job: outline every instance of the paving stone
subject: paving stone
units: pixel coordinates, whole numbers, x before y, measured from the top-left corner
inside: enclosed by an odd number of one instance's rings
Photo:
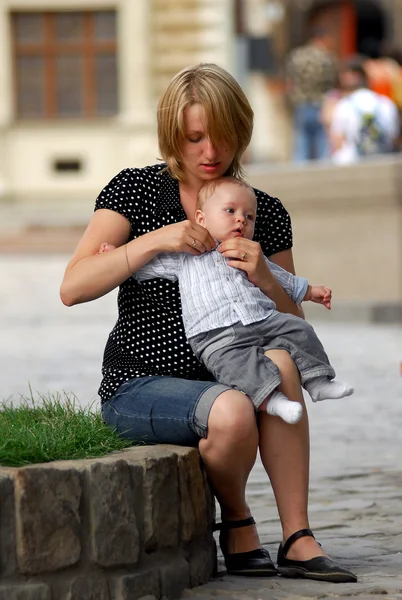
[[[18,469],[16,473],[15,481],[17,539],[17,558],[20,570],[24,573],[32,574],[60,569],[75,564],[78,560],[81,552],[79,507],[81,496],[80,473],[71,468],[59,469],[41,465]]]
[[[189,564],[184,558],[178,557],[172,560],[168,563],[161,566],[160,570],[161,590],[162,596],[168,600],[173,600],[180,597],[185,588],[189,587],[190,579]]]
[[[216,553],[216,545],[214,540],[212,539],[210,544],[206,541],[204,545],[202,545],[198,542],[187,558],[189,564],[190,584],[192,588],[208,582],[215,573],[217,568]]]
[[[158,568],[156,567],[152,569],[143,571],[130,575],[124,575],[114,579],[114,594],[112,594],[112,600],[139,600],[148,596],[160,598],[160,576]]]
[[[0,471],[0,529],[1,533],[0,540],[0,578],[6,577],[14,574],[17,570],[17,560],[15,551],[16,543],[15,520],[14,485],[14,481],[12,477]]]
[[[179,492],[180,498],[180,539],[184,541],[189,541],[194,537],[204,534],[206,525],[208,523],[207,500],[205,489],[203,473],[200,467],[200,459],[198,451],[194,451],[178,457]]]
[[[28,583],[21,585],[0,585],[0,600],[51,600],[51,592],[49,587],[44,584],[35,584]]]
[[[139,556],[139,535],[133,498],[140,490],[134,490],[131,474],[131,468],[123,459],[109,464],[98,460],[88,467],[89,483],[89,505],[91,526],[90,528],[92,555],[94,562],[104,567],[135,564]]]
[[[167,547],[177,547],[179,530],[179,497],[177,467],[177,455],[165,456],[156,459],[149,459],[145,461],[144,484],[143,494],[145,499],[144,504],[144,549],[148,552]]]
[[[110,598],[108,585],[105,577],[99,574],[94,575],[76,577],[70,584],[65,600],[109,600]]]

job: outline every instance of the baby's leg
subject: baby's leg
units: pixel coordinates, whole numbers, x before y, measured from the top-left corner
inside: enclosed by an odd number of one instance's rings
[[[280,315],[271,320],[272,328],[276,328],[274,332],[278,337],[286,341],[286,346],[289,350],[291,356],[299,370],[303,387],[307,390],[314,402],[327,399],[336,399],[351,395],[355,391],[349,384],[333,380],[335,374],[324,349],[312,326],[302,319],[289,315]]]
[[[348,396],[354,393],[354,389],[346,383],[344,382],[334,380],[330,380],[326,377],[317,377],[306,382],[304,386],[314,402],[330,399],[337,399]]]
[[[268,399],[264,401],[260,407],[260,410],[264,408],[269,415],[281,417],[286,423],[293,424],[297,423],[301,418],[303,410],[302,406],[299,402],[290,400],[282,393],[276,390],[274,390],[270,395]]]
[[[115,246],[111,244],[105,242],[103,243],[102,243],[99,249],[96,254],[99,254],[110,251],[115,249]]]

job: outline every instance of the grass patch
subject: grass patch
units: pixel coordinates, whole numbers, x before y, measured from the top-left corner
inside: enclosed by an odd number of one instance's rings
[[[46,396],[38,395],[38,399],[22,397],[21,403],[17,406],[4,403],[0,404],[0,465],[15,467],[58,460],[69,460],[99,457],[133,445],[131,441],[122,439],[103,422],[99,411],[93,412],[90,408],[81,408],[76,401],[67,395],[56,394]]]

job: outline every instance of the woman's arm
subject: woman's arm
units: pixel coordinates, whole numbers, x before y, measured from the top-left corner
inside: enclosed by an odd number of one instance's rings
[[[95,212],[66,269],[60,291],[62,302],[68,306],[93,300],[102,296],[114,289],[161,252],[187,252],[197,255],[214,247],[214,241],[206,229],[189,221],[175,223],[147,233],[127,243],[131,227],[130,222],[120,214],[110,209],[100,209]],[[98,249],[104,241],[117,247],[113,251],[97,254]]]
[[[146,234],[127,244],[127,255],[132,272],[128,267],[125,244],[129,238],[131,225],[128,220],[120,214],[114,211],[106,209],[100,209],[95,212],[74,253],[67,266],[60,290],[60,295],[63,303],[68,306],[96,299],[104,295],[115,288],[128,278],[132,273],[143,265],[156,255],[157,251],[152,234]],[[116,246],[115,250],[97,255],[96,253],[100,246],[105,241]]]
[[[289,313],[304,319],[305,317],[304,312],[301,306],[294,303],[273,276],[272,281],[269,281],[267,285],[267,289],[263,289],[264,293],[270,297],[275,303],[279,311],[285,313]],[[289,249],[273,255],[269,257],[270,260],[295,276],[295,270],[292,250]]]

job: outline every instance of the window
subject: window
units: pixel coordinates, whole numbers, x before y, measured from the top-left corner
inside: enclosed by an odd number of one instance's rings
[[[18,118],[66,118],[99,117],[114,115],[118,109],[117,86],[116,15],[115,11],[85,12],[30,12],[12,13],[12,32],[15,82],[15,109]]]

